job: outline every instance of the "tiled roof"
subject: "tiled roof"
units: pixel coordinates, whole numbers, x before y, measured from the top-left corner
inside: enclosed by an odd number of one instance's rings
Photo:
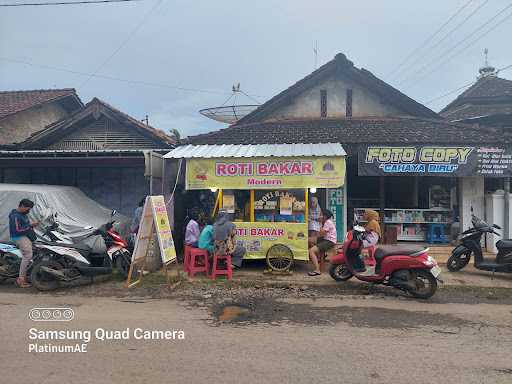
[[[315,143],[336,142],[341,143],[347,152],[351,152],[350,144],[375,143],[420,143],[443,144],[498,143],[508,139],[487,128],[477,128],[471,125],[450,123],[443,120],[406,117],[394,117],[390,118],[359,118],[337,119],[291,120],[270,121],[259,123],[239,124],[217,131],[189,137],[183,140],[183,144],[256,144],[289,143]]]
[[[438,114],[407,96],[398,90],[375,76],[369,71],[363,68],[356,68],[350,60],[348,60],[344,54],[338,53],[335,58],[275,96],[241,119],[240,118],[239,123],[250,123],[264,120],[269,115],[274,111],[282,106],[287,104],[291,99],[305,90],[316,84],[324,78],[333,74],[348,76],[354,81],[378,95],[389,104],[394,106],[406,115],[430,118],[438,118]]]
[[[43,130],[36,133],[22,144],[26,148],[38,148],[42,145],[45,146],[62,138],[66,134],[79,122],[92,116],[98,116],[102,111],[118,120],[127,124],[135,128],[160,143],[160,145],[171,145],[175,143],[174,137],[166,134],[160,130],[145,124],[138,120],[119,110],[107,103],[97,98],[93,98],[90,102],[86,104],[84,108],[68,118],[62,120],[50,125]]]
[[[440,112],[440,115],[451,121],[467,119],[498,114],[512,113],[512,81],[494,76],[487,76],[480,79],[474,84],[460,95]]]
[[[19,112],[44,103],[64,97],[72,95],[76,95],[75,89],[69,88],[65,89],[32,90],[22,91],[4,91],[0,92],[0,119]]]

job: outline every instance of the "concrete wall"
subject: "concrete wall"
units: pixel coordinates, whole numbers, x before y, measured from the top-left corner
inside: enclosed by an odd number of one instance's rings
[[[391,106],[387,105],[385,100],[382,100],[377,96],[348,79],[341,79],[332,77],[297,96],[290,104],[273,112],[267,119],[273,119],[314,118],[320,118],[320,90],[327,90],[327,118],[336,118],[345,117],[346,107],[346,93],[347,89],[352,89],[352,117],[405,115],[405,113]]]
[[[60,120],[68,116],[68,114],[57,102],[53,102],[31,108],[0,120],[0,145],[5,144],[20,143],[27,139],[29,136],[41,130],[50,124]]]

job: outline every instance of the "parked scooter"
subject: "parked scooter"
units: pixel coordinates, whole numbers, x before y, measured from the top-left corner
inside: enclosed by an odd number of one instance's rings
[[[447,267],[450,272],[455,272],[464,268],[469,262],[473,254],[474,256],[474,267],[481,270],[496,272],[512,273],[512,240],[499,240],[496,244],[496,248],[498,249],[498,253],[494,261],[488,261],[484,259],[482,251],[481,240],[483,235],[490,233],[500,236],[496,229],[502,229],[496,224],[490,225],[476,216],[472,214],[472,223],[473,227],[463,232],[460,238],[460,244],[453,250],[451,255],[447,262]]]
[[[78,280],[83,277],[91,277],[102,275],[107,275],[112,273],[112,260],[108,254],[106,246],[102,237],[98,235],[94,235],[77,244],[66,244],[51,242],[39,242],[37,246],[38,250],[38,258],[33,261],[30,279],[33,286],[42,291],[54,290],[61,285],[68,285]]]
[[[127,277],[129,270],[131,259],[131,253],[128,249],[128,244],[114,228],[115,220],[112,218],[118,213],[115,209],[111,213],[111,220],[97,229],[92,231],[92,235],[101,235],[107,247],[107,252],[116,268],[120,272],[123,277]],[[57,213],[52,215],[52,224],[47,227],[43,234],[43,239],[51,242],[70,245],[75,243],[71,237],[59,231],[59,225],[57,221]],[[85,230],[92,230],[93,226],[89,226],[82,228]]]
[[[363,263],[361,256],[366,232],[363,227],[356,225],[352,230],[348,232],[343,245],[343,251],[332,257],[329,272],[332,278],[337,281],[346,281],[354,276],[361,281],[391,286],[406,292],[417,298],[427,299],[435,294],[441,270],[435,259],[428,255],[428,248],[413,246],[378,246],[374,252],[370,252],[369,258],[365,258]]]
[[[129,249],[129,245],[127,241],[123,239],[119,233],[115,231],[113,227],[116,222],[112,219],[116,214],[116,210],[113,210],[111,215],[111,221],[103,225],[94,232],[94,233],[102,236],[107,247],[107,252],[116,268],[120,272],[125,279],[128,275],[131,262],[131,255],[132,253]]]
[[[6,242],[2,241],[0,244],[0,281],[11,278],[14,278],[18,277],[22,256],[21,250],[17,248],[16,243],[8,241]]]

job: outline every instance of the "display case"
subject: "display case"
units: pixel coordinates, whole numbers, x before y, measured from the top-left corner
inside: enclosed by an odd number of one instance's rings
[[[397,240],[402,241],[416,241],[423,242],[426,240],[426,236],[429,224],[439,224],[447,226],[451,224],[452,211],[448,209],[437,208],[435,209],[384,209],[384,222],[387,226],[392,225],[396,226],[397,232]],[[363,214],[366,208],[355,208],[354,211],[356,217],[359,222],[364,223]],[[376,211],[380,213],[379,209],[371,208]],[[449,233],[446,227],[444,233]]]

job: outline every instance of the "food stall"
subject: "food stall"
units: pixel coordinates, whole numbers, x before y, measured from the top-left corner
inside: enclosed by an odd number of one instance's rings
[[[232,216],[237,229],[237,242],[241,243],[247,251],[244,259],[266,259],[270,268],[281,271],[288,270],[295,260],[308,261],[308,201],[311,194],[320,193],[320,189],[338,188],[344,185],[345,177],[345,151],[339,143],[325,143],[321,144],[276,144],[254,145],[189,145],[178,147],[166,155],[165,159],[185,159],[185,190],[209,190],[215,194],[215,206],[212,217],[220,207],[226,209]]]

